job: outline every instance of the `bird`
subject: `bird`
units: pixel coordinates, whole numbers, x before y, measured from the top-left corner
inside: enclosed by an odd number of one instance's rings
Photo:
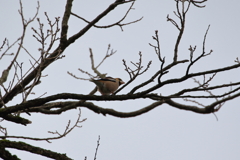
[[[125,83],[121,78],[116,78],[108,77],[104,77],[106,78],[102,78],[97,80],[93,79],[90,79],[91,82],[95,83],[97,87],[99,92],[103,95],[108,95],[112,94],[117,90],[119,86]]]

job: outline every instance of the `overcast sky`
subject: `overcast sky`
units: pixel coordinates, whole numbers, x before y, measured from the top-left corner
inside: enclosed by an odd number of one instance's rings
[[[216,115],[218,119],[212,114],[204,115],[177,109],[167,105],[163,105],[141,116],[126,119],[100,115],[86,109],[82,108],[81,116],[88,119],[82,124],[82,128],[77,128],[64,138],[56,140],[51,143],[44,142],[26,141],[30,144],[61,153],[66,153],[70,158],[83,160],[86,155],[88,160],[93,159],[99,134],[101,138],[97,156],[97,160],[214,160],[236,160],[240,159],[240,106],[239,98],[226,103]],[[124,69],[121,59],[125,59],[130,65],[130,61],[137,62],[139,58],[139,51],[143,56],[143,65],[146,66],[149,61],[153,59],[153,63],[148,71],[127,88],[123,90],[118,94],[127,93],[133,87],[148,79],[160,67],[155,53],[149,43],[154,44],[152,37],[158,29],[163,55],[168,63],[172,60],[173,48],[178,32],[171,23],[166,21],[167,15],[177,20],[173,13],[176,9],[175,0],[166,0],[162,1],[156,0],[137,0],[134,6],[135,10],[131,11],[125,22],[132,21],[144,17],[140,22],[123,27],[123,33],[118,26],[107,29],[100,29],[92,28],[81,38],[64,51],[66,57],[57,61],[44,70],[43,74],[48,76],[42,79],[42,83],[34,89],[35,95],[30,96],[30,100],[47,92],[46,96],[62,93],[88,94],[94,87],[94,83],[75,79],[66,73],[70,71],[80,77],[87,78],[87,76],[79,72],[78,67],[92,73],[89,55],[89,48],[92,48],[96,63],[100,62],[102,57],[104,57],[109,43],[117,53],[106,61],[99,69],[102,73],[108,73],[109,76],[122,78],[125,82],[130,78]],[[206,51],[214,50],[212,54],[198,62],[191,72],[202,71],[231,65],[239,55],[240,47],[240,23],[239,19],[240,13],[238,0],[209,0],[202,9],[191,6],[187,16],[185,32],[179,50],[179,59],[189,58],[189,45],[197,46],[196,54],[201,54],[202,43],[207,27],[211,24],[206,42]],[[8,127],[8,134],[13,135],[39,137],[53,137],[47,131],[56,131],[63,132],[69,120],[74,123],[78,115],[78,110],[73,110],[59,115],[44,115],[36,114],[22,115],[33,122],[27,127],[7,122],[2,122],[1,126]],[[7,36],[10,42],[14,42],[21,34],[22,29],[20,17],[18,13],[19,2],[15,0],[0,0],[0,13],[1,26],[0,42]],[[110,5],[114,0],[101,1],[96,0],[80,1],[75,0],[71,11],[89,20],[93,19]],[[48,12],[49,18],[60,17],[62,18],[66,2],[57,0],[40,0],[40,6],[39,17],[42,22],[47,22],[43,12]],[[131,100],[124,102],[95,102],[100,106],[106,108],[112,108],[119,111],[134,111],[152,103],[150,100]],[[39,55],[39,45],[32,36],[33,32],[30,27],[38,28],[37,21],[32,23],[28,29],[24,45],[35,57]],[[107,25],[117,21],[124,15],[130,4],[120,6],[100,21],[97,25]],[[211,84],[219,84],[239,81],[239,69],[230,72],[217,75]],[[24,14],[27,20],[36,13],[37,0],[28,1],[23,0]],[[84,22],[74,17],[70,17],[68,37],[73,35],[86,25]],[[188,83],[161,88],[158,92],[166,95],[176,92],[176,90],[194,85],[193,80]],[[181,65],[163,78],[171,78],[178,77],[185,73],[186,65]],[[47,158],[20,151],[13,152],[23,159],[29,159],[42,160]],[[30,66],[29,61],[30,57],[23,51],[17,60],[24,63],[24,70]],[[13,57],[5,57],[0,63],[1,72],[8,65]],[[9,106],[21,102],[21,96],[12,101]],[[202,104],[209,104],[210,100],[201,100]],[[14,47],[11,53],[16,51]]]

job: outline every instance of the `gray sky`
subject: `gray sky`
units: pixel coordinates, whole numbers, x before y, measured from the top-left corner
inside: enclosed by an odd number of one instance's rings
[[[61,153],[65,153],[72,159],[83,159],[86,155],[89,160],[93,159],[99,134],[101,137],[97,160],[144,160],[148,159],[155,160],[159,159],[166,160],[206,160],[214,159],[223,160],[227,159],[236,160],[240,159],[240,117],[239,98],[225,104],[217,114],[218,122],[213,114],[202,115],[174,108],[167,105],[163,105],[139,117],[125,119],[107,116],[98,115],[86,109],[81,109],[83,118],[87,118],[80,128],[76,128],[66,137],[51,143],[44,142],[26,141],[31,144]],[[117,53],[106,61],[98,70],[113,77],[121,77],[125,82],[129,78],[122,64],[122,60],[137,62],[139,58],[138,54],[140,50],[143,55],[143,65],[147,65],[148,61],[153,60],[151,68],[131,85],[118,94],[127,93],[131,88],[145,80],[155,72],[159,66],[155,52],[147,43],[155,44],[151,38],[158,29],[163,55],[169,63],[172,59],[173,48],[178,31],[171,23],[166,21],[167,14],[177,20],[172,11],[176,11],[174,0],[156,1],[150,0],[146,1],[137,0],[134,7],[125,22],[133,21],[144,16],[143,20],[137,23],[123,27],[124,33],[118,26],[108,29],[100,29],[92,28],[80,39],[63,52],[66,57],[54,63],[43,72],[47,77],[42,79],[42,84],[34,89],[35,94],[29,98],[35,98],[47,91],[47,96],[66,92],[70,93],[87,94],[94,88],[94,84],[87,81],[76,80],[66,73],[70,71],[80,77],[89,78],[76,69],[80,68],[90,72],[89,48],[92,48],[97,63],[104,57],[109,43]],[[240,45],[240,30],[239,11],[240,2],[236,0],[227,1],[223,0],[211,0],[205,3],[206,7],[202,9],[191,6],[187,16],[186,30],[182,40],[179,53],[180,60],[189,57],[189,45],[197,46],[196,54],[201,54],[202,43],[203,37],[209,24],[211,25],[206,42],[206,51],[214,50],[213,54],[201,60],[192,68],[191,72],[202,71],[231,65],[239,55]],[[49,115],[31,114],[33,116],[23,115],[34,122],[27,127],[6,122],[2,122],[2,126],[8,127],[9,135],[40,137],[53,137],[46,131],[56,131],[63,132],[69,120],[74,123],[78,115],[78,110],[73,110],[59,115]],[[6,36],[11,43],[21,35],[21,23],[18,11],[20,2],[13,0],[5,1],[1,0],[0,5],[1,32],[0,37],[1,42]],[[91,20],[105,9],[114,0],[97,1],[90,0],[86,1],[74,1],[72,11],[86,19]],[[62,17],[66,1],[51,0],[53,1],[42,0],[38,17],[45,23],[44,11],[48,13],[49,18]],[[150,100],[139,100],[137,101],[115,102],[95,102],[99,106],[125,112],[139,109],[152,103]],[[125,13],[129,5],[121,5],[97,24],[100,25],[108,25],[120,19]],[[219,84],[239,81],[239,69],[230,72],[217,75],[211,84]],[[39,45],[32,36],[31,26],[38,28],[37,21],[30,25],[24,45],[37,58]],[[24,14],[27,19],[35,14],[37,4],[36,0],[23,0]],[[84,22],[72,16],[69,23],[69,37],[85,26]],[[172,85],[158,90],[158,92],[167,95],[174,92],[178,89],[194,85],[193,81],[179,85]],[[186,65],[180,65],[180,67],[173,70],[164,78],[172,78],[181,76],[185,71]],[[46,158],[19,151],[15,151],[19,158],[26,159],[34,158],[41,160]],[[25,70],[30,66],[29,61],[30,57],[23,51],[17,61],[24,62]],[[9,63],[12,57],[5,57],[0,63],[1,72]],[[22,102],[20,96],[8,105]],[[202,104],[209,104],[210,100],[202,100]]]

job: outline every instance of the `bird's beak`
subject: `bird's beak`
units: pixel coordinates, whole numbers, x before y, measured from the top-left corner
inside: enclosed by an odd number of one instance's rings
[[[120,84],[125,84],[125,82],[124,81],[120,81]]]

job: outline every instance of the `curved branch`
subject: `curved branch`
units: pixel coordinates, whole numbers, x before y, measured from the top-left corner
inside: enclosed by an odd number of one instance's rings
[[[30,111],[39,112],[46,114],[59,114],[63,112],[64,110],[60,107],[65,106],[65,109],[66,107],[68,111],[70,109],[74,109],[77,107],[84,107],[89,109],[98,114],[101,114],[105,116],[108,114],[109,115],[122,118],[126,118],[138,116],[147,112],[157,107],[158,106],[163,104],[165,102],[161,101],[155,102],[139,110],[131,112],[120,112],[113,109],[105,108],[100,107],[90,102],[84,102],[78,101],[80,102],[64,102],[60,103],[63,105],[57,107],[61,108],[60,109],[54,110],[48,110],[52,108],[45,109],[45,110],[41,107],[30,109]]]
[[[223,98],[220,100],[218,100],[209,105],[204,107],[205,108],[200,108],[196,106],[186,105],[175,102],[173,100],[169,99],[165,99],[165,102],[171,106],[172,106],[176,108],[185,110],[192,111],[197,113],[206,114],[212,113],[217,111],[221,108],[222,104],[230,100],[240,96],[240,93],[237,93],[231,96],[225,97],[227,98]],[[215,107],[218,106],[220,107]]]
[[[18,111],[23,111],[32,107],[40,106],[45,104],[49,102],[61,99],[66,99],[85,100],[106,101],[123,100],[135,99],[140,98],[147,98],[151,96],[155,96],[155,94],[149,94],[145,96],[141,96],[143,95],[137,93],[132,95],[107,95],[103,96],[89,95],[76,94],[66,93],[61,93],[63,94],[58,94],[51,96],[43,98],[39,98],[32,100],[13,106],[12,106],[5,108],[0,109],[0,116],[2,117],[11,113],[14,113]],[[81,104],[82,103],[78,104],[81,105]],[[61,103],[60,101],[59,103]]]
[[[92,103],[88,102],[84,102],[86,103],[82,104],[82,107],[85,107],[91,110],[96,113],[101,114],[103,114],[105,116],[108,114],[109,115],[121,118],[124,118],[135,117],[148,112],[149,111],[157,107],[158,106],[163,104],[163,101],[157,101],[159,102],[155,102],[139,110],[131,112],[119,112],[113,109],[103,108],[97,106]]]
[[[221,104],[233,99],[240,96],[240,93],[237,93],[231,96],[225,97],[227,98],[223,98],[220,100],[216,101],[210,105],[206,107],[212,110],[214,111],[212,112],[215,112],[219,110],[222,105]],[[214,108],[218,105],[220,105],[220,107]]]
[[[196,106],[186,105],[178,103],[170,99],[168,99],[164,101],[171,106],[176,108],[185,110],[190,111],[192,111],[198,113],[206,114],[214,112],[208,107],[202,108],[200,108]]]
[[[70,43],[76,42],[74,41],[83,35],[92,27],[101,19],[105,16],[110,12],[116,8],[117,6],[121,4],[122,3],[118,3],[117,1],[113,3],[107,8],[107,9],[100,14],[85,27],[76,34],[69,38],[67,43],[69,43],[66,45],[72,44]],[[127,3],[133,1],[133,0],[129,1],[125,2]]]
[[[115,26],[119,26],[123,32],[122,26],[128,25],[134,23],[135,23],[142,20],[144,18],[142,17],[138,19],[137,20],[122,24],[121,23],[127,16],[131,9],[133,9],[132,6],[134,5],[135,1],[133,1],[133,2],[126,13],[123,17],[124,18],[122,18],[118,21],[112,24],[103,26],[93,25],[94,27],[99,28],[109,28]],[[82,20],[87,23],[91,23],[91,22],[77,15],[78,14],[71,13],[72,15]],[[129,1],[126,3],[130,2],[132,1]]]

